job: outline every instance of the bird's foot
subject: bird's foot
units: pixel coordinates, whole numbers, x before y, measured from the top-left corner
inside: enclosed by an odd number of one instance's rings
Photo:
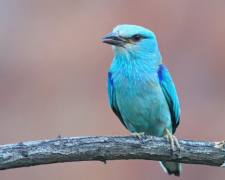
[[[133,136],[143,141],[143,139],[147,138],[146,137],[145,133],[144,132],[140,132],[140,133],[135,132],[131,134],[133,135],[131,136]]]
[[[172,132],[171,134],[167,128],[164,129],[165,133],[165,137],[170,141],[171,145],[171,151],[172,155],[175,150],[174,145],[175,144],[178,151],[179,153],[180,151],[180,145],[177,139],[173,134],[172,136]]]
[[[225,148],[225,141],[220,141],[222,142],[215,142],[214,141],[215,145],[214,147],[220,149],[221,149]]]

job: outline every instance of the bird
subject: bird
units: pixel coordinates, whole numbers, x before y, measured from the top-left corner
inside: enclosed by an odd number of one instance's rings
[[[136,133],[139,138],[141,133],[148,135],[163,137],[164,136],[168,138],[171,143],[172,150],[174,150],[174,142],[178,150],[180,146],[174,134],[180,122],[180,112],[179,101],[174,83],[166,66],[163,64],[155,34],[150,30],[141,26],[126,24],[120,24],[115,27],[111,33],[105,35],[102,42],[111,45],[114,52],[114,58],[109,69],[107,83],[108,97],[111,108],[121,122],[131,133]],[[159,162],[163,168],[169,175],[174,174],[175,176],[179,176],[181,172],[181,163],[164,161]]]

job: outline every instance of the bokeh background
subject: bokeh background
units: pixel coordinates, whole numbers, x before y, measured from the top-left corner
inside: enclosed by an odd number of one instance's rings
[[[112,30],[115,25],[124,23],[141,25],[150,29],[156,34],[163,59],[170,71],[176,86],[180,101],[182,113],[181,122],[176,134],[177,138],[213,141],[223,140],[225,136],[225,77],[225,0],[212,0],[153,0],[149,1],[119,0],[84,0],[80,1],[72,0],[32,0],[0,0],[0,7],[0,144],[5,144],[25,141],[56,138],[59,134],[64,137],[73,136],[120,135],[131,134],[122,125],[111,110],[108,104],[106,85],[107,72],[114,55],[110,46],[102,43],[101,38]],[[174,176],[169,176],[163,172],[158,162],[142,160],[108,161],[107,166],[100,162],[80,162],[46,165],[2,171],[0,173],[0,180],[19,180],[30,179],[35,180],[46,179],[50,180],[73,179],[95,180],[104,179],[110,180],[121,179],[137,180],[160,179],[174,179]],[[225,169],[215,167],[183,164],[183,169],[180,179],[201,179],[208,180],[225,179]]]

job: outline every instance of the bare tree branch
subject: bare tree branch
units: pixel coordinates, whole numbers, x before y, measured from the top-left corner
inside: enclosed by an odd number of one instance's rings
[[[59,137],[55,139],[24,142],[0,146],[0,170],[46,164],[77,161],[101,161],[105,162],[108,160],[141,159],[150,160],[165,160],[185,163],[218,166],[224,167],[225,163],[225,149],[222,144],[222,149],[215,148],[215,143],[210,142],[186,140],[179,140],[181,147],[181,151],[180,153],[176,151],[171,155],[170,144],[165,138],[148,136],[144,139],[140,140],[133,136],[103,136],[101,137],[75,137],[63,138]]]

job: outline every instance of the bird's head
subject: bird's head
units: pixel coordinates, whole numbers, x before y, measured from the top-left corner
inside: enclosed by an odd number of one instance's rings
[[[125,25],[120,25],[116,26],[113,30],[113,32],[108,34],[103,37],[103,42],[108,44],[113,45],[113,49],[116,55],[117,54],[128,54],[132,56],[145,56],[151,54],[160,54],[158,50],[158,46],[157,43],[156,38],[153,32],[143,27],[135,25],[131,25],[123,24]]]

